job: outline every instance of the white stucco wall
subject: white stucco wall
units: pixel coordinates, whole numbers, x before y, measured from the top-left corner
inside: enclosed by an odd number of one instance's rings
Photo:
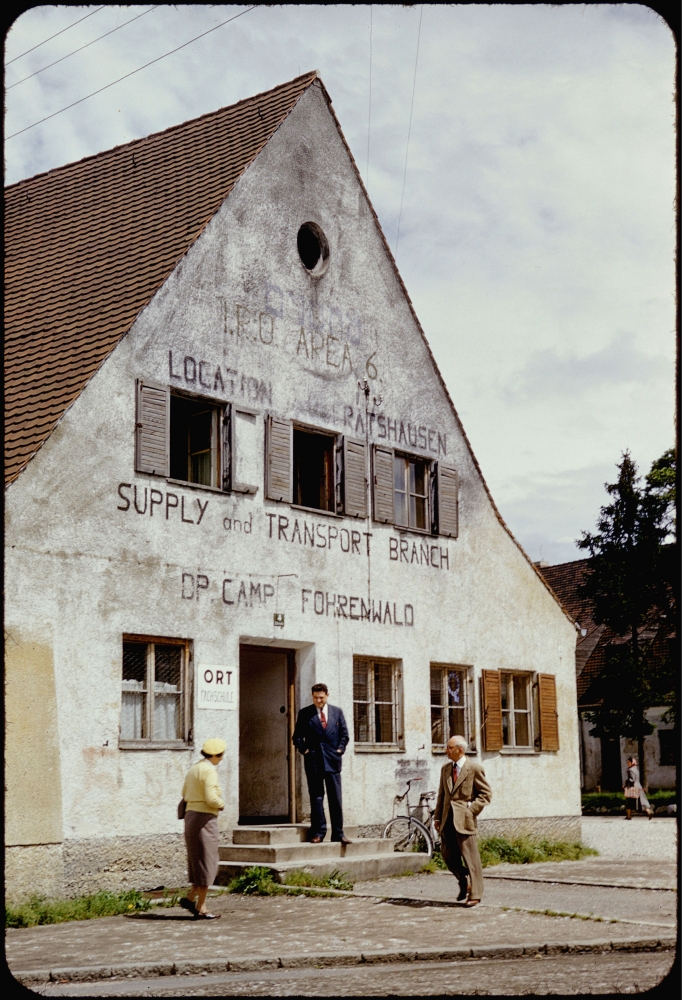
[[[497,518],[401,290],[321,91],[313,86],[240,181],[215,217],[7,494],[7,624],[29,640],[52,644],[58,717],[64,833],[65,838],[177,833],[176,805],[185,771],[196,755],[189,751],[127,751],[118,749],[122,633],[192,639],[195,662],[238,666],[240,640],[279,641],[299,648],[300,705],[307,704],[310,679],[324,680],[352,728],[352,654],[399,658],[404,668],[405,751],[401,753],[354,753],[352,741],[344,760],[344,803],[347,823],[379,824],[390,816],[401,761],[425,761],[433,788],[444,758],[430,753],[429,664],[433,661],[472,666],[477,682],[482,668],[550,672],[557,678],[560,751],[515,755],[480,752],[480,699],[476,682],[477,744],[495,794],[485,817],[567,816],[580,814],[580,776],[574,664],[575,630]],[[371,390],[384,396],[378,414],[406,429],[424,427],[423,446],[402,448],[456,466],[460,476],[460,537],[432,540],[448,557],[443,569],[391,560],[390,539],[421,540],[388,526],[305,513],[264,499],[262,453],[251,463],[258,487],[256,496],[229,495],[181,486],[134,472],[135,380],[142,377],[257,408],[261,442],[266,412],[362,438],[358,387],[370,358],[378,373]],[[227,739],[229,750],[219,770],[228,805],[219,822],[227,832],[238,817],[238,713],[194,711],[194,745],[215,734]],[[318,616],[313,609],[314,591],[360,596],[413,609],[413,626]],[[309,219],[321,225],[330,243],[330,266],[324,277],[314,282],[301,265],[295,244],[298,227]],[[356,551],[342,552],[339,535],[328,547],[307,548],[290,538],[295,518],[322,526],[316,539],[329,538],[329,527],[371,533],[369,559],[364,535]],[[130,502],[135,486],[140,506],[145,489],[184,498],[185,516],[160,504],[140,515]],[[237,602],[240,581],[272,585],[277,596],[260,603]],[[210,582],[197,596],[189,581],[199,573]],[[286,616],[285,628],[273,628],[274,604]],[[276,537],[279,516],[288,518],[287,540]],[[188,377],[200,372],[209,389],[184,379],[186,357]],[[251,526],[250,534],[225,528],[236,519]],[[381,423],[373,420],[371,441],[381,441]]]

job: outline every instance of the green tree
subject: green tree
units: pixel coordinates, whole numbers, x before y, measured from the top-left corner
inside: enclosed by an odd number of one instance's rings
[[[601,668],[594,681],[593,691],[600,704],[586,717],[594,724],[593,735],[613,738],[623,736],[637,740],[641,778],[645,784],[644,737],[654,729],[646,720],[646,709],[665,702],[674,683],[667,654],[661,658],[655,638],[671,610],[672,595],[667,572],[669,561],[665,558],[664,543],[671,531],[674,500],[674,456],[670,451],[654,463],[643,487],[635,464],[627,450],[622,456],[617,483],[604,484],[612,502],[601,508],[596,533],[583,532],[577,546],[590,552],[591,562],[581,591],[593,602],[595,622],[608,626],[612,636]]]

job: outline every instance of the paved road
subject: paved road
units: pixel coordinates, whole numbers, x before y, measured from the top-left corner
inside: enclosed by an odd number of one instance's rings
[[[230,973],[219,975],[170,977],[158,979],[33,988],[40,995],[53,997],[124,996],[184,997],[205,996],[335,996],[506,995],[557,995],[635,993],[650,990],[666,977],[673,961],[672,952],[643,954],[614,954],[528,958],[513,960],[471,960],[462,962],[393,964],[379,967],[375,966],[276,971],[267,973]]]
[[[598,850],[602,859],[612,859],[622,861],[628,859],[674,860],[676,856],[677,830],[677,819],[669,817],[655,817],[651,822],[642,816],[636,816],[629,822],[623,817],[582,817],[581,824],[583,843]]]

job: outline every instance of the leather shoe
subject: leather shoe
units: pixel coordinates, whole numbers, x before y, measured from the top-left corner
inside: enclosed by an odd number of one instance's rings
[[[352,841],[345,837],[342,837],[339,842],[340,844],[344,845],[348,845],[352,844]]]
[[[313,844],[317,844],[322,843],[322,839],[320,836],[316,836],[312,838],[311,838],[309,842]]]
[[[463,903],[464,907],[470,908],[476,906],[480,901],[481,900],[473,899],[468,899],[464,904]]]
[[[456,901],[460,902],[466,899],[468,891],[468,886],[466,881],[460,883],[460,891]]]

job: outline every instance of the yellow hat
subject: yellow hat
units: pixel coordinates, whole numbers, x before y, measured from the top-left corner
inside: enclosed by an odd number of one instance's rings
[[[222,740],[218,738],[212,738],[205,742],[202,747],[202,752],[210,756],[216,756],[223,753],[226,749],[227,744]]]

